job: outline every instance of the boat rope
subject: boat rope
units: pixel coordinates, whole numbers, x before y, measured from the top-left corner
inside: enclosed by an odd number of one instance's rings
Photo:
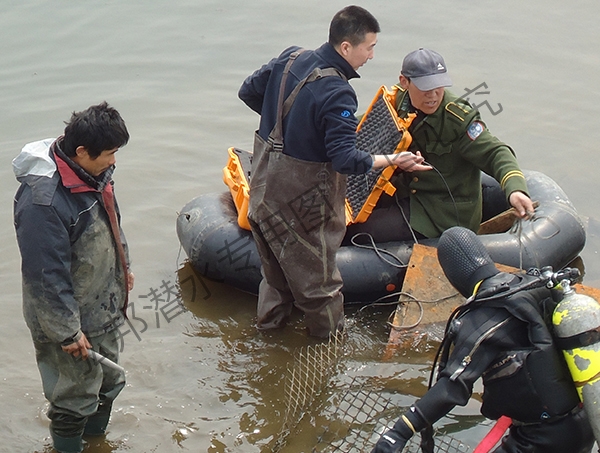
[[[417,320],[413,324],[407,325],[397,325],[393,323],[393,319],[397,316],[395,316],[402,303],[398,303],[396,310],[390,314],[386,323],[390,328],[397,331],[406,330],[412,329],[418,326],[421,322],[423,318],[424,314],[424,308],[421,302],[415,299],[414,301],[417,305],[419,309],[419,316]]]
[[[414,295],[404,292],[400,292],[398,296],[405,296],[412,300],[398,300],[396,310],[389,315],[387,325],[392,329],[398,331],[413,329],[420,324],[424,316],[424,308],[423,304],[434,304],[451,299],[459,293],[455,292],[455,293],[432,300],[424,300],[416,298]],[[396,314],[402,306],[408,305],[410,303],[416,303],[419,309],[419,316],[416,322],[409,325],[397,325],[390,321],[390,319],[394,318]]]
[[[394,198],[395,202],[399,209],[405,223],[408,227],[411,234],[413,238],[414,243],[417,244],[419,243],[414,231],[404,211],[404,210],[399,201],[397,192],[396,194],[395,192]]]
[[[525,220],[518,218],[511,229],[510,228],[509,233],[514,234],[517,238],[519,250],[519,265],[518,269],[521,271],[526,271],[523,264],[524,260],[523,258],[525,251],[525,245],[523,239],[523,223]],[[533,222],[540,218],[534,213],[525,221]],[[534,202],[534,207],[536,207],[540,204],[538,202]],[[537,266],[539,267],[539,263]]]
[[[441,179],[444,184],[452,202],[455,211],[456,219],[456,225],[459,226],[461,225],[460,221],[460,217],[458,211],[457,204],[454,198],[451,190],[446,180],[443,176],[441,172],[434,166],[428,162],[424,161],[422,164],[431,166],[431,167],[438,175]]]
[[[522,223],[522,219],[519,218],[515,223],[514,226],[514,232],[517,238],[518,243],[519,247],[519,270],[523,271],[523,254],[524,248],[522,239],[523,227]]]

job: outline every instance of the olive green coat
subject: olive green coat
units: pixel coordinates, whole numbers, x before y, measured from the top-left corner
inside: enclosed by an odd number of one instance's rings
[[[426,116],[420,121],[416,121],[408,128],[413,138],[409,150],[421,152],[427,162],[433,166],[433,170],[410,173],[402,173],[393,181],[399,191],[399,196],[410,196],[410,222],[413,229],[428,237],[437,237],[448,228],[458,225],[477,231],[481,222],[482,208],[481,170],[493,177],[499,182],[507,197],[514,191],[521,191],[527,194],[526,182],[512,149],[491,134],[481,119],[479,112],[466,101],[446,90],[441,105],[435,113]],[[396,108],[402,118],[412,109],[407,91],[399,89],[396,95]]]

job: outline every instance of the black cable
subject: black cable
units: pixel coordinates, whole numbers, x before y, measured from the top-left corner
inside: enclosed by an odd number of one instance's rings
[[[405,268],[409,265],[403,263],[396,255],[384,249],[378,248],[371,234],[364,232],[360,232],[351,237],[351,244],[359,248],[362,248],[372,250],[376,253],[378,257],[388,264],[394,267],[399,268]],[[372,245],[366,245],[355,242],[355,239],[360,236],[367,236]],[[383,254],[389,255],[390,256],[397,260],[400,264],[393,263],[385,258]]]
[[[458,212],[457,205],[450,188],[447,182],[439,170],[434,166],[428,162],[424,161],[423,164],[428,165],[438,174],[444,184],[449,195],[452,201],[455,212],[456,218],[456,225],[460,227],[460,217]]]
[[[399,201],[397,191],[394,195],[394,200],[399,209],[404,220],[413,238],[414,243],[418,244],[419,243],[417,238],[411,225]]]

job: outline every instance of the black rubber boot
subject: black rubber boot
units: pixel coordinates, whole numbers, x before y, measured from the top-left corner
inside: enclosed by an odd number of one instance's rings
[[[56,451],[60,453],[79,453],[83,451],[83,442],[81,436],[68,438],[61,437],[52,432],[51,431],[51,436],[53,440],[53,446]]]
[[[84,435],[89,436],[101,436],[105,434],[107,426],[109,422],[110,417],[110,413],[103,413],[101,412],[89,417],[84,429]]]

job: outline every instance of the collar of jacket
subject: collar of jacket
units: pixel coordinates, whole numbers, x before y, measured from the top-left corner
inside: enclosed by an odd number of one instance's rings
[[[329,63],[333,67],[337,69],[345,75],[348,80],[355,78],[360,78],[360,76],[352,67],[335,49],[330,43],[326,42],[317,49],[316,48],[315,53]]]
[[[399,88],[396,101],[396,108],[400,117],[405,118],[408,113],[416,113],[417,117],[411,124],[408,130],[413,130],[423,121],[429,124],[436,124],[439,118],[444,115],[445,107],[452,99],[452,97],[447,90],[444,90],[444,96],[437,110],[431,114],[426,114],[416,108],[412,105],[408,91],[401,88]]]
[[[78,165],[65,154],[60,147],[61,137],[51,145],[51,151],[56,162],[58,171],[60,175],[63,186],[69,189],[72,193],[93,192],[102,192],[111,181],[114,168],[113,166],[104,172],[97,178],[95,178]]]

